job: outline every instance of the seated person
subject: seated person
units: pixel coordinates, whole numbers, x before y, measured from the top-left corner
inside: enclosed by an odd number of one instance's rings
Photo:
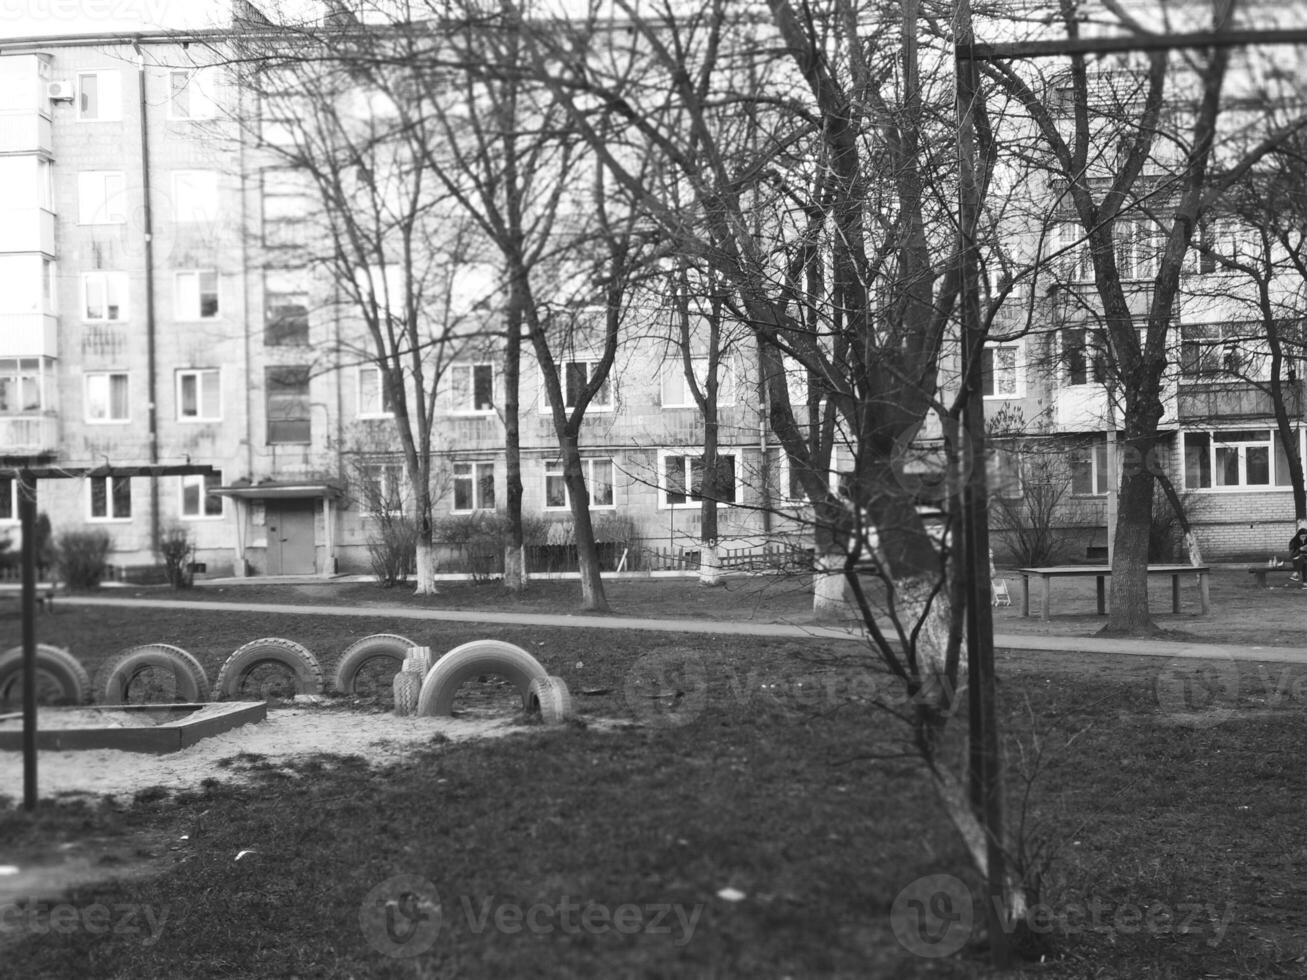
[[[1304,573],[1307,569],[1307,522],[1299,522],[1297,530],[1289,544],[1290,553],[1294,570],[1290,578],[1290,582],[1301,582],[1303,588],[1307,590],[1307,581],[1304,581]]]

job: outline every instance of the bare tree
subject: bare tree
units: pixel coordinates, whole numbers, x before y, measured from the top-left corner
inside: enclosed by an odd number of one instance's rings
[[[1064,201],[1065,214],[1087,246],[1084,256],[1106,347],[1120,385],[1122,464],[1107,633],[1154,631],[1147,604],[1147,534],[1164,439],[1157,426],[1162,417],[1165,374],[1173,355],[1168,341],[1185,261],[1195,231],[1215,202],[1279,141],[1302,125],[1300,117],[1261,127],[1252,142],[1222,143],[1219,124],[1231,48],[1220,43],[1209,49],[1180,53],[1154,49],[1146,54],[1111,56],[1101,60],[1073,52],[1053,70],[1009,60],[989,60],[982,65],[983,74],[1024,106],[1049,169],[1051,197]],[[1156,258],[1155,268],[1142,289],[1130,285],[1132,277],[1121,265],[1122,245],[1132,233],[1153,237],[1161,244],[1145,246]],[[1082,36],[1078,5],[1064,2],[1057,18],[1069,41]],[[1119,4],[1103,5],[1121,34],[1148,34]],[[1210,30],[1229,31],[1235,3],[1218,0],[1211,6]]]
[[[375,366],[379,380],[373,414],[390,414],[412,496],[416,527],[416,592],[435,593],[431,550],[433,421],[441,382],[451,361],[484,327],[473,304],[458,300],[459,279],[481,264],[475,241],[429,164],[426,145],[437,137],[424,124],[424,116],[400,110],[393,75],[382,71],[365,79],[339,50],[342,35],[329,28],[286,28],[234,36],[226,54],[247,94],[257,99],[258,112],[239,121],[254,131],[263,152],[265,266],[308,282],[330,285],[345,320],[358,329],[342,331],[323,361]]]

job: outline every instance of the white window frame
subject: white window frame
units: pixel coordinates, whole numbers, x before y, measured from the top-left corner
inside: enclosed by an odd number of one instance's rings
[[[658,509],[663,510],[696,509],[702,507],[702,498],[693,494],[693,462],[702,458],[702,452],[688,448],[660,450],[658,456],[657,484],[658,490]],[[741,461],[739,453],[732,451],[718,451],[718,459],[728,458],[732,459],[733,479],[733,500],[717,500],[717,507],[734,507],[740,504],[742,486],[740,473]],[[673,502],[668,499],[670,489],[667,480],[667,467],[669,459],[682,459],[681,474],[684,480],[684,502]],[[784,492],[788,494],[788,457],[786,457],[787,478]]]
[[[360,464],[360,479],[377,487],[379,497],[383,500],[397,499],[401,513],[410,513],[410,493],[403,462],[393,461],[368,461]],[[373,501],[365,497],[359,501],[361,513],[366,517],[380,517],[382,512],[373,509]]]
[[[1275,430],[1270,427],[1251,426],[1237,429],[1198,429],[1186,430],[1181,433],[1181,469],[1184,488],[1191,491],[1218,493],[1235,493],[1281,491],[1289,490],[1289,485],[1277,482],[1277,460]],[[1190,485],[1188,469],[1188,439],[1194,435],[1206,436],[1208,486]],[[1267,482],[1254,484],[1247,482],[1248,462],[1248,450],[1264,448],[1267,453]],[[1218,449],[1234,450],[1237,459],[1238,483],[1218,484]],[[1265,439],[1231,439],[1235,433],[1265,433]],[[1301,435],[1297,435],[1300,454],[1302,446]]]
[[[587,407],[586,412],[611,412],[615,410],[615,401],[613,395],[614,381],[611,371],[608,378]],[[573,404],[567,404],[567,391],[566,372],[569,366],[575,364],[585,364],[587,381],[591,378],[593,366],[598,363],[598,359],[569,359],[558,364],[563,373],[559,380],[565,403],[565,410],[573,408]],[[539,373],[539,381],[541,414],[549,414],[551,410],[548,392],[545,382],[545,373],[542,366]],[[601,403],[598,398],[604,395],[608,398]]]
[[[123,117],[123,96],[122,73],[115,69],[98,69],[78,72],[76,80],[77,93],[76,104],[76,117],[79,122],[100,122],[121,121]],[[97,109],[94,115],[88,114],[85,105],[86,99],[84,89],[86,79],[91,77],[96,78],[95,89]]]
[[[216,221],[220,213],[219,175],[216,171],[199,169],[174,171],[171,176],[173,221],[179,224],[209,224]]]
[[[43,359],[24,357],[0,357],[0,378],[9,383],[20,404],[14,408],[0,408],[0,416],[10,417],[27,415],[45,410],[48,402],[45,398],[47,373]],[[30,389],[35,391],[37,404],[31,406],[26,399]]]
[[[194,474],[184,475],[179,478],[179,514],[184,521],[215,521],[225,518],[225,497],[213,494],[209,490],[210,480],[214,486],[220,486],[223,482],[221,473],[213,474]],[[187,495],[188,489],[197,490],[196,501],[196,511],[188,510]],[[208,513],[208,503],[210,496],[219,503],[216,513]]]
[[[131,478],[124,476],[93,476],[88,478],[87,495],[87,521],[95,523],[126,523],[131,521],[133,516],[134,502],[131,486]],[[125,480],[127,485],[128,509],[126,514],[119,513],[115,510],[114,481]],[[94,513],[95,483],[103,481],[106,513],[101,516]]]
[[[991,371],[991,375],[995,375],[995,393],[982,396],[987,400],[1009,400],[1025,397],[1026,388],[1025,379],[1025,369],[1024,344],[1020,341],[1013,342],[987,342],[983,350],[997,352],[1001,350],[1013,350],[1013,390],[1009,392],[998,392],[997,387],[997,380],[995,372]]]
[[[1106,454],[1111,451],[1105,437],[1098,437],[1082,445],[1071,447],[1068,462],[1071,472],[1070,484],[1071,496],[1081,498],[1104,497],[1112,490],[1109,485],[1110,463]],[[1083,454],[1089,465],[1089,475],[1092,488],[1089,492],[1075,490],[1075,459],[1071,454]]]
[[[483,471],[487,469],[492,488],[491,493],[492,498],[497,498],[495,482],[496,478],[496,468],[493,460],[455,460],[452,466],[453,500],[450,513],[459,514],[469,514],[479,511],[493,511],[496,506],[496,499],[485,502],[482,492],[482,481],[486,475]],[[473,506],[463,508],[457,507],[458,491],[458,483],[470,480],[469,494]],[[460,474],[460,468],[467,468],[467,472]]]
[[[171,69],[168,73],[168,119],[172,121],[201,121],[213,119],[217,114],[217,102],[215,97],[216,81],[216,68],[206,66],[186,69]],[[182,104],[178,97],[179,93],[185,93],[185,111],[180,111]]]
[[[618,472],[615,458],[607,456],[581,458],[588,495],[590,499],[589,510],[616,510],[616,477]],[[545,460],[543,511],[556,512],[571,511],[570,491],[563,479],[563,461],[559,459]],[[607,463],[611,476],[609,484],[612,499],[606,503],[595,503],[594,498],[594,469],[596,463]],[[551,478],[559,480],[563,488],[563,501],[562,505],[549,503],[549,483]]]
[[[124,171],[96,170],[78,172],[78,225],[122,224],[126,222],[126,189]]]
[[[83,322],[118,322],[128,319],[128,277],[126,272],[104,271],[84,272],[81,278],[81,309]],[[103,315],[94,317],[91,312],[92,292],[99,292],[99,305]],[[117,315],[110,315],[110,309],[114,304],[109,301],[117,296]]]
[[[198,269],[194,270],[177,270],[174,275],[174,312],[177,320],[187,322],[207,321],[220,319],[222,315],[221,286],[221,275],[214,269]],[[203,277],[213,275],[214,296],[216,305],[214,313],[209,315],[203,315]],[[184,302],[193,299],[194,303]]]
[[[664,409],[699,408],[685,375],[683,359],[679,358],[665,362],[659,376],[659,390],[660,406]],[[736,391],[734,363],[731,358],[721,357],[718,362],[717,408],[734,407]],[[702,391],[706,382],[708,357],[691,357],[691,369]],[[680,389],[678,401],[668,396],[668,381],[675,381]]]
[[[495,402],[498,392],[499,374],[494,363],[479,361],[451,365],[451,415],[485,416],[496,414]],[[490,381],[491,403],[489,407],[481,408],[475,406],[475,382],[477,370],[482,368],[490,370]],[[460,382],[460,375],[465,379]]]
[[[221,421],[223,416],[222,380],[220,368],[189,368],[176,371],[177,421],[184,423],[207,423]],[[191,379],[195,387],[195,398],[196,410],[194,414],[185,414],[184,410],[185,400],[183,392],[187,379]],[[213,394],[216,404],[206,405],[206,388],[205,381],[208,377],[213,379]]]
[[[384,383],[384,378],[380,367],[374,363],[358,365],[355,373],[356,417],[360,419],[388,419],[394,416],[393,408],[386,408],[387,394]],[[365,378],[369,375],[375,376],[375,410],[365,410]]]
[[[113,425],[131,422],[131,384],[129,371],[89,371],[84,373],[84,421],[90,425]],[[122,378],[124,387],[123,399],[125,414],[120,417],[113,416],[113,387],[115,378]],[[94,417],[91,412],[93,403],[103,398],[106,414],[102,417]],[[93,387],[99,387],[94,383],[104,381],[105,389],[103,393],[93,391]]]

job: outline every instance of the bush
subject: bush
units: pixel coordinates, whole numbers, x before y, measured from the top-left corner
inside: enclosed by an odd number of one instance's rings
[[[474,514],[450,516],[434,523],[432,534],[433,543],[439,543],[457,551],[462,555],[474,582],[489,582],[496,573],[498,562],[508,536],[508,521],[505,515],[497,512],[479,512]]]
[[[382,522],[366,541],[372,570],[381,586],[388,588],[407,581],[408,576],[415,573],[417,531],[415,522],[409,517],[395,515]]]
[[[181,525],[172,525],[162,532],[159,543],[159,555],[164,563],[168,583],[175,589],[190,588],[193,584],[193,573],[191,562],[194,550],[189,531]]]
[[[87,531],[70,531],[59,534],[55,543],[55,565],[59,572],[60,579],[71,589],[94,589],[99,587],[107,568],[107,557],[112,544],[109,534],[102,530]]]

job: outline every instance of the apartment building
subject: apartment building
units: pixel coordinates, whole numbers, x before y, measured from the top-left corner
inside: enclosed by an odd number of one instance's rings
[[[308,203],[272,172],[246,120],[259,110],[220,64],[209,67],[177,37],[101,35],[9,43],[0,54],[0,360],[0,443],[9,454],[46,454],[78,477],[41,482],[39,504],[57,530],[100,526],[113,537],[115,565],[153,566],[157,537],[173,525],[188,529],[207,575],[329,574],[369,570],[368,543],[380,519],[369,503],[405,482],[391,412],[378,369],[340,341],[354,326],[331,285],[276,262],[279,245],[298,234]],[[995,495],[1018,498],[1038,476],[1030,464],[1053,449],[1063,463],[1070,492],[1060,518],[1090,556],[1105,547],[1113,469],[1110,433],[1116,422],[1084,261],[1073,254],[1054,285],[1015,295],[984,354],[985,398],[998,438],[990,480]],[[1196,505],[1193,515],[1208,558],[1275,551],[1293,523],[1285,457],[1255,359],[1232,362],[1230,339],[1246,317],[1232,300],[1222,309],[1219,262],[1196,256],[1175,328],[1179,359],[1170,377],[1163,427],[1172,435],[1166,470]],[[591,506],[607,567],[637,567],[641,551],[694,552],[699,535],[703,419],[686,386],[679,352],[648,330],[645,339],[622,346],[611,377],[588,411],[580,437]],[[802,541],[802,497],[766,423],[756,349],[740,340],[721,370],[720,537],[726,550],[754,550],[779,537]],[[501,365],[493,351],[460,356],[445,374],[437,426],[438,520],[502,510],[506,496]],[[566,552],[570,539],[569,501],[539,368],[528,360],[521,369],[523,505],[543,546]],[[1132,300],[1143,312],[1150,273],[1146,232],[1126,240]],[[577,348],[559,365],[566,399],[589,377],[598,356]],[[16,537],[16,487],[0,480],[0,529]],[[148,467],[172,464],[212,468],[208,475],[152,476]],[[1290,387],[1300,453],[1304,451],[1299,372]],[[1040,328],[1003,333],[1025,304]],[[85,475],[101,466],[139,475]],[[446,552],[446,570],[464,567]]]

